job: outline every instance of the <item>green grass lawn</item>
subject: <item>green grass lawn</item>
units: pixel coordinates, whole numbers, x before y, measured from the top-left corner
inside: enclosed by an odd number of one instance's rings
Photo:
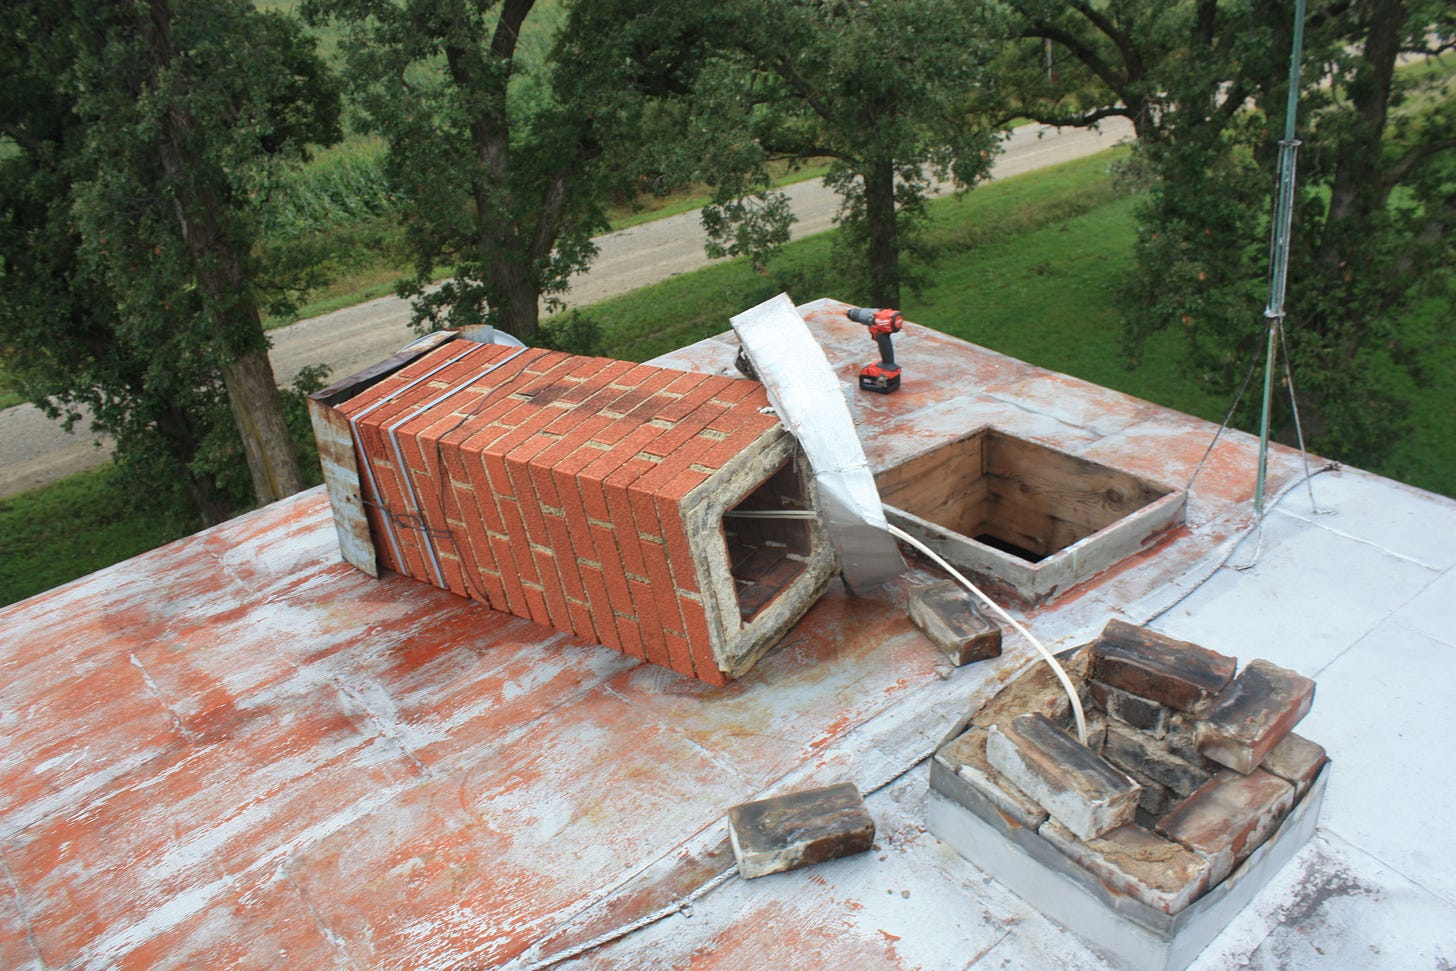
[[[124,494],[126,484],[109,464],[0,501],[0,605],[19,600],[186,535],[194,526],[162,511],[138,511],[130,508]]]

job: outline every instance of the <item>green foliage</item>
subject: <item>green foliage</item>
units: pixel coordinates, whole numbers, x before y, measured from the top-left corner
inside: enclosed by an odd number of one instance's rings
[[[589,356],[597,354],[601,348],[603,335],[600,323],[595,317],[578,309],[573,309],[551,318],[544,323],[538,336],[538,345],[571,354]]]
[[[1185,372],[1210,392],[1227,393],[1239,384],[1264,345],[1269,290],[1271,201],[1285,120],[1294,5],[1222,0],[1170,5],[1130,0],[1095,6],[1016,0],[1023,36],[1051,42],[1057,68],[1069,68],[1065,105],[1058,101],[1057,83],[1036,85],[1026,74],[1027,114],[1041,118],[1066,105],[1084,121],[1099,114],[1127,114],[1138,128],[1137,154],[1126,172],[1141,189],[1136,273],[1126,291],[1125,352],[1136,362],[1153,335],[1172,331],[1183,341]],[[1388,363],[1419,378],[1421,356],[1397,324],[1449,277],[1438,270],[1456,263],[1450,228],[1456,213],[1456,100],[1439,90],[1440,75],[1397,72],[1398,55],[1456,44],[1456,19],[1447,3],[1330,3],[1314,1],[1307,16],[1299,108],[1298,189],[1290,254],[1285,329],[1309,441],[1317,452],[1375,468],[1409,429],[1406,405],[1380,375]],[[1286,395],[1280,395],[1274,420],[1277,438],[1292,442],[1295,433]],[[1260,405],[1251,395],[1238,416],[1248,426]]]
[[[384,147],[376,141],[354,141],[321,154],[307,164],[284,172],[265,213],[260,235],[266,240],[293,239],[398,216],[398,196],[387,174]]]
[[[700,161],[698,177],[716,186],[715,198],[704,214],[712,255],[747,255],[760,267],[787,239],[791,215],[779,194],[769,191],[768,164],[775,159],[830,158],[826,181],[843,199],[837,219],[843,230],[839,258],[862,279],[871,303],[898,306],[901,285],[916,282],[900,264],[901,253],[929,256],[916,246],[932,181],[950,179],[964,189],[986,177],[999,133],[988,113],[988,64],[994,59],[999,29],[985,8],[968,9],[947,0],[906,0],[894,4],[774,3],[767,17],[759,4],[717,6],[732,15],[710,65],[700,77],[688,125],[690,146]]]
[[[258,13],[244,0],[201,0],[173,9],[155,0],[137,4],[98,0],[62,6],[22,0],[4,8],[0,55],[22,80],[0,104],[6,139],[0,165],[0,208],[11,230],[0,243],[0,355],[23,395],[74,424],[83,416],[117,440],[119,462],[157,494],[184,494],[205,519],[219,518],[235,508],[237,462],[220,460],[239,412],[250,431],[277,419],[281,448],[250,434],[247,470],[257,459],[281,471],[269,485],[285,490],[296,477],[278,402],[241,379],[246,369],[266,360],[257,304],[298,285],[301,267],[296,258],[264,254],[257,245],[263,210],[286,169],[302,159],[306,142],[337,137],[339,100],[309,42],[290,19]]]
[[[613,40],[625,37],[653,14],[641,12],[562,29],[562,7],[519,0],[501,3],[460,0],[307,0],[302,8],[311,21],[339,27],[350,86],[365,125],[386,141],[385,180],[400,198],[415,274],[399,287],[402,296],[415,297],[416,324],[437,327],[492,323],[526,340],[535,339],[541,298],[551,302],[596,253],[590,238],[606,226],[602,203],[615,190],[634,185],[640,151],[643,102],[633,78],[636,61],[611,58]],[[582,4],[582,18],[597,16],[599,4]],[[541,51],[554,43],[554,53],[545,64]],[[440,270],[448,270],[447,279],[433,287]]]

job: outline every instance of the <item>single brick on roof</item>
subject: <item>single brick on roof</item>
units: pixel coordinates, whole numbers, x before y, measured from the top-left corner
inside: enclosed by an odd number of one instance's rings
[[[438,339],[313,395],[309,406],[326,464],[330,498],[346,559],[368,572],[377,564],[513,614],[716,685],[743,674],[817,598],[834,574],[834,553],[817,519],[754,519],[752,512],[817,509],[814,481],[797,443],[770,412],[763,386],[745,380],[545,350]]]
[[[789,793],[732,807],[727,814],[731,844],[741,877],[749,879],[826,861],[869,850],[874,842],[875,823],[868,813],[862,795],[852,783],[841,783],[832,786]]]
[[[988,620],[979,612],[969,594],[953,581],[946,580],[917,585],[910,590],[907,599],[907,613],[914,624],[957,666],[999,656],[1002,652],[1002,634],[1000,626]]]
[[[1198,713],[1206,709],[1234,675],[1237,663],[1235,659],[1192,643],[1175,639],[1154,631],[1114,619],[1110,621],[1091,646],[1089,678],[1177,710]]]

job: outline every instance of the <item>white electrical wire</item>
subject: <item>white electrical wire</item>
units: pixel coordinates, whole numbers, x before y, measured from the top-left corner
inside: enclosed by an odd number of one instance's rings
[[[950,564],[920,540],[892,524],[887,523],[886,528],[891,535],[913,546],[938,565],[1030,643],[1052,669],[1069,699],[1074,717],[1079,741],[1086,747],[1088,739],[1085,715],[1078,692],[1064,669],[1051,652],[1025,627]],[[812,510],[733,510],[726,515],[746,518],[816,518]]]
[[[912,545],[938,565],[978,598],[994,613],[1030,642],[1052,669],[1067,695],[1075,718],[1079,741],[1086,747],[1088,739],[1085,716],[1078,693],[1065,670],[1052,653],[1025,627],[946,561],[926,545],[903,530],[891,524],[887,524],[888,531],[895,537]]]

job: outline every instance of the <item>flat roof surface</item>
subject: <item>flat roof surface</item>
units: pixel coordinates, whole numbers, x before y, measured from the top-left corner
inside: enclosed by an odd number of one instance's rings
[[[835,586],[746,678],[718,690],[392,574],[376,581],[341,562],[323,489],[314,489],[0,611],[0,967],[528,967],[610,937],[573,961],[579,967],[1105,968],[1099,956],[925,832],[926,759],[958,718],[1032,661],[1031,647],[1010,634],[1002,658],[954,669],[904,616],[905,589],[930,575],[919,569],[862,599]],[[1011,609],[1054,649],[1086,642],[1114,615],[1247,660],[1261,656],[1317,680],[1314,708],[1297,731],[1326,747],[1334,763],[1317,835],[1201,955],[1194,968],[1448,967],[1456,958],[1456,842],[1448,823],[1456,720],[1447,696],[1456,682],[1456,502],[1352,469],[1319,472],[1311,509],[1297,455],[1275,450],[1265,527],[1253,530],[1254,441],[1236,432],[1223,437],[1190,490],[1188,521],[1152,548],[1038,607]],[[906,384],[893,396],[853,395],[852,406],[871,464],[880,469],[987,425],[1174,486],[1186,485],[1215,432],[1212,425],[908,324],[895,346]],[[858,784],[879,827],[875,852],[749,882],[732,876],[724,814],[730,805],[773,793],[842,781]],[[801,308],[847,387],[875,346],[830,300]],[[731,373],[733,341],[725,336],[664,357],[658,363]]]

